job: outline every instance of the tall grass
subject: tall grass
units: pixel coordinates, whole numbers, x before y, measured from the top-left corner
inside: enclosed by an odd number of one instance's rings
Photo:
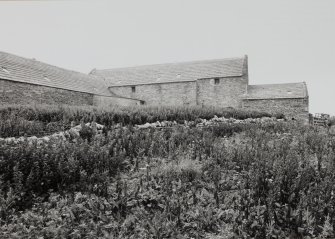
[[[118,124],[124,125],[132,125],[150,123],[158,121],[175,121],[179,123],[186,121],[193,121],[199,118],[206,119],[212,119],[215,115],[222,117],[241,119],[252,118],[269,117],[273,115],[263,112],[249,111],[245,111],[228,108],[221,108],[181,107],[119,107],[117,106],[109,108],[84,107],[64,106],[36,105],[31,106],[21,105],[8,105],[0,107],[0,137],[8,137],[21,136],[25,134],[31,135],[35,134],[40,135],[47,134],[51,131],[59,131],[65,128],[69,128],[73,120],[77,125],[82,121],[89,122],[95,121],[108,127]],[[281,115],[276,115],[276,117],[284,117]]]

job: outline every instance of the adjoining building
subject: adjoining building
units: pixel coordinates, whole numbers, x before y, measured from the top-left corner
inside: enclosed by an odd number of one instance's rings
[[[309,116],[309,100],[307,88],[305,81],[300,83],[275,84],[255,85],[249,85],[248,88],[247,93],[242,99],[242,108],[269,112],[272,113],[281,113],[285,114],[287,118],[292,119],[304,119],[307,123]]]
[[[0,104],[56,104],[79,105],[92,105],[115,104],[139,104],[140,101],[123,97],[116,97],[109,91],[107,86],[102,78],[57,67],[32,59],[25,58],[3,52],[0,52]]]
[[[99,106],[122,105],[197,106],[209,107],[208,106],[242,108],[251,110],[266,111],[273,113],[283,113],[289,118],[308,120],[308,95],[306,83],[273,84],[265,85],[249,85],[248,66],[248,57],[176,63],[101,70],[92,70],[90,74],[85,74],[68,70],[37,61],[2,52],[0,52],[0,104],[14,104],[18,103],[33,104],[43,103],[48,104],[91,105]]]

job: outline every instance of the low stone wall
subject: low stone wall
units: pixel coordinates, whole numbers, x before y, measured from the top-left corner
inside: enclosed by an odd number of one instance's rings
[[[252,110],[264,112],[275,113],[283,113],[288,119],[292,119],[301,120],[308,122],[308,98],[300,98],[298,99],[243,99],[243,108],[248,110]]]
[[[88,93],[77,92],[73,91],[55,88],[31,84],[12,81],[8,80],[4,80],[0,79],[0,103],[3,104],[55,104],[78,105],[93,105],[93,95]]]

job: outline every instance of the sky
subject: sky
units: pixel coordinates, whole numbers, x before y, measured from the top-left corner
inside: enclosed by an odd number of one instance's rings
[[[307,82],[311,113],[329,113],[335,116],[335,108],[332,104],[335,100],[335,0],[186,0],[105,0],[27,1],[0,1],[0,50],[80,72],[89,73],[93,68],[100,69],[162,63],[238,57],[248,55],[249,65],[249,84],[268,84],[298,82]]]

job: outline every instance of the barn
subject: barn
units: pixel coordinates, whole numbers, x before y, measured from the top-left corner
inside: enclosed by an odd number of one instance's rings
[[[110,90],[114,95],[140,100],[142,104],[167,106],[196,105],[207,107],[226,107],[241,108],[276,113],[284,113],[289,119],[299,119],[308,120],[308,112],[309,98],[306,83],[302,82],[298,83],[260,85],[249,85],[248,64],[248,56],[244,57],[190,62],[163,64],[132,67],[112,69],[92,70],[90,75],[98,76],[104,79]]]
[[[248,56],[243,57],[189,62],[161,64],[122,68],[93,70],[88,74],[81,73],[54,66],[32,59],[25,58],[0,51],[0,104],[56,104],[105,106],[116,105],[190,106],[213,107],[231,107],[239,109],[257,110],[275,113],[284,113],[288,118],[308,120],[308,112],[309,98],[306,83],[302,82],[297,83],[259,85],[250,85],[248,71]]]

